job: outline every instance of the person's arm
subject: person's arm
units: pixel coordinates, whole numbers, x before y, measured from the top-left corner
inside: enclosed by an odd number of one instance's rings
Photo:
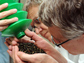
[[[48,51],[46,53],[51,56],[55,59],[60,63],[67,63],[67,60],[57,51],[54,47],[52,48]]]
[[[31,38],[33,38],[31,39],[35,41],[35,43],[34,44],[38,47],[44,50],[47,54],[60,63],[67,63],[66,59],[56,50],[53,46],[42,38],[40,37],[36,34],[35,33],[28,30],[25,31],[26,35],[27,36]],[[12,43],[16,42],[17,44],[18,40],[18,38],[16,41],[16,39],[12,41]],[[36,56],[38,56],[37,54]],[[24,42],[25,42],[25,41],[24,40]],[[38,59],[38,58],[37,57],[37,59]],[[59,58],[60,58],[60,59],[59,60]]]
[[[34,41],[35,39],[35,45],[44,50],[47,54],[51,56],[55,59],[60,63],[67,63],[67,61],[55,48],[49,43],[42,38],[40,37],[36,34],[28,30],[25,31],[25,32],[27,36],[31,37]],[[59,58],[60,58],[60,59],[59,60]]]

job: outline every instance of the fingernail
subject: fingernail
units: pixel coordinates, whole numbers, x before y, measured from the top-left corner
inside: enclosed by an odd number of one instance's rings
[[[13,9],[13,12],[16,13],[17,11],[17,9]]]
[[[29,40],[29,42],[34,43],[36,42],[33,40]]]
[[[34,43],[36,42],[34,40],[30,40]]]
[[[6,5],[8,5],[8,3],[3,4]]]
[[[41,27],[39,31],[42,31]]]
[[[13,19],[16,21],[18,21],[18,18],[16,17]]]

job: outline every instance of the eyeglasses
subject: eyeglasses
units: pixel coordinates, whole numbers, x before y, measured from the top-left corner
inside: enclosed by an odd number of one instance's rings
[[[35,19],[33,23],[33,28],[37,28],[37,26],[35,26],[35,23],[40,24],[42,22],[39,21],[39,17]]]
[[[71,40],[72,39],[69,39],[61,43],[57,44],[55,42],[53,39],[53,35],[52,38],[52,40],[55,45],[59,47],[61,46],[59,45],[61,45]]]
[[[55,45],[59,47],[61,46],[59,45],[61,45],[71,40],[73,39],[69,39],[65,41],[58,44],[56,44],[53,38],[53,37],[52,35],[52,40]],[[37,28],[38,27],[34,25],[36,22],[38,24],[42,23],[38,20],[40,19],[39,18],[35,19],[33,24],[34,26],[33,27],[33,28]],[[74,38],[75,38],[75,37],[74,36]]]

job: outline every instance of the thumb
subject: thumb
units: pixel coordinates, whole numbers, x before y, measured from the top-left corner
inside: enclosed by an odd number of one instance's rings
[[[26,37],[27,36],[31,38],[33,39],[31,40],[38,41],[42,40],[42,38],[35,33],[28,30],[25,30]]]

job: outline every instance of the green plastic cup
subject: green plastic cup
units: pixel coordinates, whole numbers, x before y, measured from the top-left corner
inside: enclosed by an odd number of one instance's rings
[[[0,5],[4,3],[9,3],[8,7],[5,9],[1,11],[0,12],[6,11],[12,9],[17,9],[17,13],[10,15],[4,18],[2,18],[2,20],[5,19],[10,19],[14,17],[18,17],[18,21],[15,22],[10,24],[9,27],[2,31],[0,32],[2,32],[2,36],[6,37],[10,37],[14,36],[19,39],[23,37],[25,35],[24,30],[25,32],[25,28],[26,30],[32,21],[31,19],[27,19],[27,12],[26,11],[22,11],[23,5],[22,3],[18,3],[18,0],[0,0]]]
[[[2,36],[3,36],[7,37],[5,36],[10,37],[15,36],[19,39],[23,37],[25,35],[24,30],[25,32],[25,28],[26,30],[32,21],[31,19],[22,19],[12,24],[6,29],[2,31]]]
[[[18,3],[18,0],[0,0],[0,5],[6,3],[10,4],[11,3]]]
[[[12,3],[8,5],[8,7],[0,11],[0,12],[7,11],[11,9],[17,9],[17,11],[21,11],[23,8],[23,4],[21,3]]]
[[[27,12],[25,11],[17,11],[17,13],[11,15],[6,17],[5,19],[10,19],[16,17],[18,17],[18,20],[22,19],[26,19],[27,17]]]

